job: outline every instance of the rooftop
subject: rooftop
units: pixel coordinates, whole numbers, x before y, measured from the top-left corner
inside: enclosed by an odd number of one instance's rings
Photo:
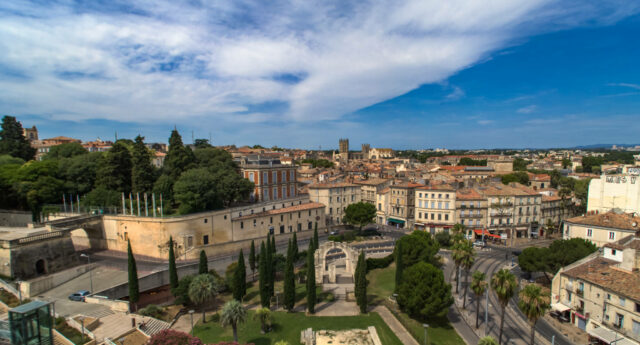
[[[622,270],[616,267],[619,262],[601,257],[597,257],[580,265],[563,272],[567,276],[584,280],[602,287],[617,294],[629,297],[636,301],[640,301],[640,273],[636,271],[630,272]]]
[[[353,187],[359,187],[357,184],[345,182],[340,182],[336,183],[318,183],[310,185],[309,186],[308,188],[313,189],[327,189],[332,188]]]
[[[611,211],[606,213],[601,213],[587,214],[575,217],[565,220],[567,223],[587,225],[611,228],[619,229],[623,230],[636,231],[640,230],[638,226],[640,223],[640,217],[634,216],[634,214],[628,213],[618,213]]]
[[[252,218],[266,216],[277,215],[292,212],[296,212],[303,211],[320,208],[324,208],[326,206],[320,203],[314,202],[311,202],[273,210],[268,210],[264,212],[255,213],[235,218],[233,219],[236,220],[250,219]]]

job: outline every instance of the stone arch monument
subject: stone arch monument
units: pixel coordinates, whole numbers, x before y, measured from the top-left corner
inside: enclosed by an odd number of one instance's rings
[[[327,273],[329,283],[336,283],[336,269],[334,265],[327,267],[327,256],[328,252],[334,249],[341,250],[345,255],[345,271],[353,277],[355,272],[359,252],[355,249],[345,243],[329,241],[321,244],[314,254],[315,264],[315,273],[316,283],[321,284],[324,282],[324,277]]]

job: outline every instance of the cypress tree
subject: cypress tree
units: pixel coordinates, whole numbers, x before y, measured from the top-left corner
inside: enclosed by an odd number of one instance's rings
[[[137,303],[139,299],[139,287],[136,263],[132,251],[130,240],[128,240],[128,280],[129,296],[129,300],[134,306],[134,311],[137,310]]]
[[[318,234],[317,223],[316,221],[315,225],[313,237],[314,245],[314,250],[317,250],[319,247],[319,241]]]
[[[208,261],[207,256],[204,250],[201,250],[199,260],[199,274],[206,274],[209,272],[208,265]]]
[[[361,313],[367,313],[367,287],[366,272],[367,270],[366,265],[366,261],[364,251],[361,251],[358,261],[356,271],[357,277],[355,277],[357,282],[356,286],[357,296],[357,303],[360,308]]]
[[[233,296],[235,300],[241,301],[246,294],[246,269],[244,257],[242,250],[240,250],[238,261],[235,272],[234,273]]]
[[[283,303],[285,310],[292,311],[295,305],[295,286],[294,263],[294,256],[292,242],[293,241],[289,240],[286,261],[284,279],[284,299]]]
[[[307,306],[308,312],[313,314],[315,312],[316,296],[315,266],[314,261],[314,252],[312,249],[312,244],[310,243],[309,249],[307,253],[307,280],[306,284],[307,296]]]
[[[275,279],[276,271],[276,257],[277,251],[275,243],[275,235],[271,237],[271,273],[270,288],[271,296],[274,296],[275,292],[275,283],[276,277]]]
[[[3,116],[0,134],[0,154],[6,154],[23,159],[23,160],[28,161],[34,159],[37,150],[31,146],[29,140],[25,138],[21,123],[17,121],[15,117],[11,116]]]
[[[264,242],[261,242],[261,249],[259,257],[259,288],[260,292],[261,306],[264,307],[269,308],[270,304],[270,296],[268,288],[269,286],[267,272],[267,251]]]
[[[172,239],[172,237],[170,237],[169,244],[169,271],[170,285],[172,292],[172,294],[174,289],[178,288],[179,282],[176,265],[175,259],[174,248],[174,243]]]
[[[295,263],[298,259],[299,251],[298,247],[297,236],[295,232],[293,234],[292,246],[292,250],[294,254],[293,259]]]
[[[252,240],[250,249],[249,258],[249,264],[252,271],[252,280],[255,280],[256,259],[255,249],[255,245],[253,240]]]
[[[132,151],[132,188],[133,192],[149,192],[153,189],[154,181],[154,169],[151,163],[151,153],[144,143],[144,138],[139,135],[135,139]]]
[[[395,286],[394,290],[397,294],[398,288],[400,285],[402,281],[402,276],[404,268],[404,266],[402,254],[402,241],[398,241],[397,243],[395,257],[396,265]]]

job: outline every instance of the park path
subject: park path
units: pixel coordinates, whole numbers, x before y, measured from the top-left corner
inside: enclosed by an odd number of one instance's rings
[[[378,313],[384,321],[390,328],[394,334],[398,337],[401,342],[406,345],[419,345],[417,341],[413,337],[406,329],[386,307],[382,306],[376,306],[372,311]]]

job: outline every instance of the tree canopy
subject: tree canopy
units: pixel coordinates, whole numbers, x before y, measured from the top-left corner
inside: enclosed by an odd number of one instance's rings
[[[445,282],[443,272],[439,269],[432,265],[424,262],[420,262],[404,270],[402,281],[398,289],[398,303],[402,309],[412,317],[424,320],[442,317],[447,313],[448,309],[453,303],[453,298],[451,295],[451,286]]]
[[[376,209],[374,205],[369,203],[363,202],[359,202],[357,203],[348,205],[345,211],[344,221],[349,224],[360,227],[360,230],[364,226],[372,222],[376,215]]]
[[[36,149],[32,147],[29,142],[24,136],[23,128],[20,122],[18,122],[14,116],[3,116],[0,134],[0,154],[7,154],[11,156],[23,159],[24,161],[28,161],[34,158],[36,151]]]
[[[66,143],[54,146],[50,148],[48,153],[42,159],[51,159],[70,158],[75,156],[85,154],[89,152],[78,142],[73,142],[71,143]]]
[[[549,272],[555,274],[561,268],[579,260],[595,252],[597,248],[593,243],[587,240],[579,238],[563,239],[554,241],[548,248],[531,247],[524,249],[518,257],[518,261],[521,269],[526,272]]]
[[[440,264],[436,256],[439,250],[439,244],[429,233],[422,231],[415,231],[409,235],[404,236],[397,241],[397,250],[400,250],[400,255],[402,255],[403,267],[409,267],[417,263],[422,262],[430,263],[435,266],[439,266]]]

